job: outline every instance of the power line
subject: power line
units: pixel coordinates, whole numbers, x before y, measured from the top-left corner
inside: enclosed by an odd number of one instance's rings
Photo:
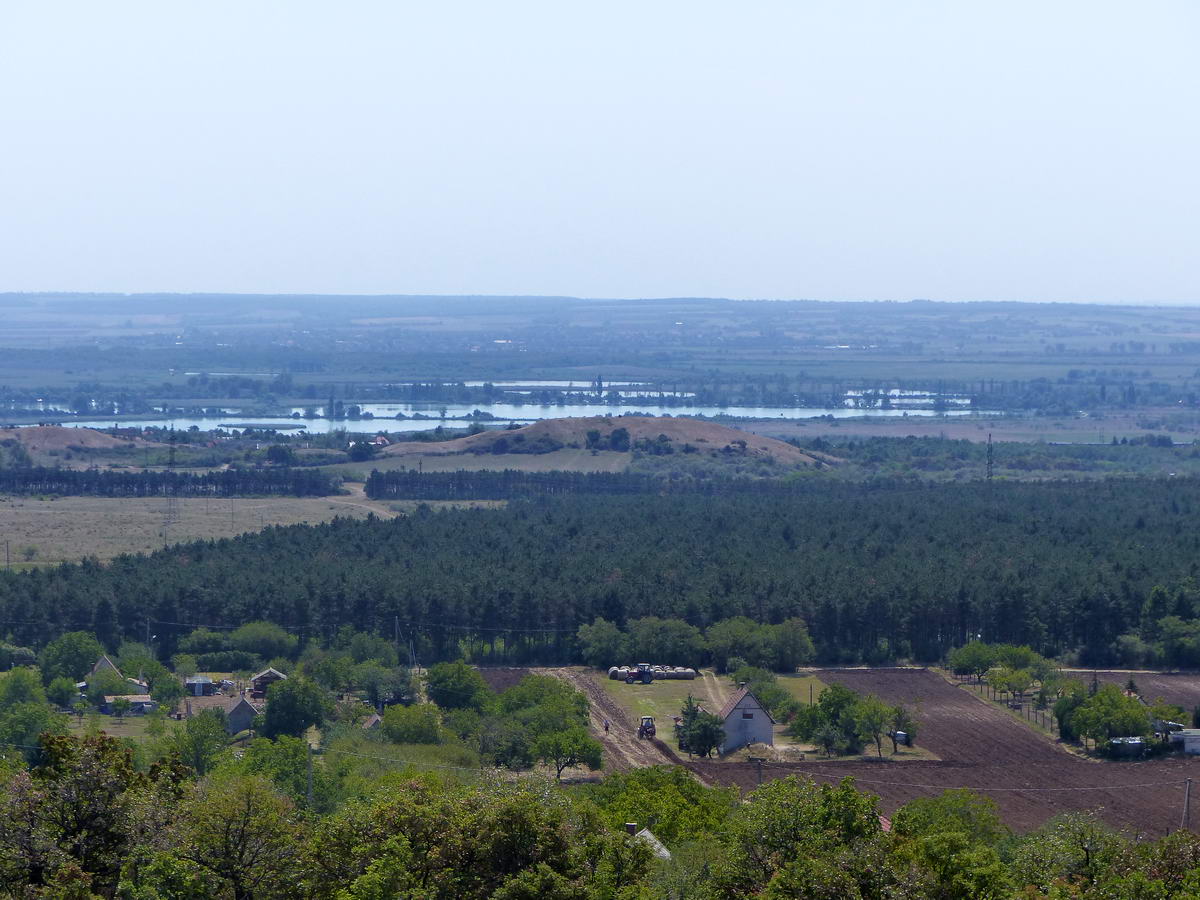
[[[1161,782],[1078,787],[1043,788],[1029,787],[969,787],[896,782],[865,779],[844,773],[832,774],[800,770],[776,764],[765,764],[771,768],[785,770],[811,777],[822,777],[832,779],[852,778],[857,783],[924,789],[939,791],[952,790],[967,790],[975,792],[1031,792],[1035,793],[1085,791],[1108,791],[1178,785],[1185,785],[1186,779]]]

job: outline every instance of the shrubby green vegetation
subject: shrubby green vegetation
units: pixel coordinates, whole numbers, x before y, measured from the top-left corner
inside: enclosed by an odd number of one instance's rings
[[[838,753],[860,754],[867,745],[873,745],[878,756],[882,757],[884,740],[891,739],[893,754],[898,750],[896,732],[905,732],[910,744],[915,742],[919,723],[914,712],[904,705],[890,706],[871,694],[861,695],[842,685],[834,683],[824,689],[815,705],[799,705],[788,727],[789,734],[817,745],[828,756]]]

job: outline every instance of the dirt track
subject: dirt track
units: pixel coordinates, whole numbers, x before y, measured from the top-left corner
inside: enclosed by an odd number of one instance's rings
[[[814,758],[801,763],[764,765],[763,779],[803,774],[825,782],[852,775],[862,789],[880,795],[885,813],[916,797],[935,795],[946,788],[973,787],[995,800],[1005,821],[1017,831],[1029,830],[1055,815],[1070,811],[1095,810],[1110,824],[1144,834],[1161,835],[1179,826],[1185,778],[1200,778],[1200,760],[1171,758],[1138,762],[1094,762],[1075,756],[1016,720],[999,707],[945,681],[935,673],[916,669],[878,669],[874,670],[827,670],[816,673],[826,683],[839,682],[857,691],[874,693],[889,703],[904,702],[919,707],[921,724],[917,741],[941,757],[940,761],[889,762],[866,759],[824,761]],[[758,780],[753,764],[691,762],[688,766],[712,782],[752,788]],[[1192,821],[1200,819],[1200,808],[1196,808]]]
[[[590,702],[591,729],[604,746],[606,771],[624,772],[636,768],[668,764],[683,764],[682,760],[661,739],[647,740],[636,738],[637,724],[630,722],[625,713],[588,674],[571,668],[535,670],[553,675],[566,681],[585,694]],[[609,733],[605,735],[603,725],[605,718],[611,723]]]

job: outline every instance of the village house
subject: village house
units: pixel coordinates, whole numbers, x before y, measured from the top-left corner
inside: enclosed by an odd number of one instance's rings
[[[251,696],[254,698],[260,698],[265,697],[267,689],[276,682],[282,680],[286,680],[287,676],[273,668],[269,668],[255,675],[250,679],[251,685]]]
[[[241,696],[226,711],[226,730],[232,736],[251,728],[254,720],[261,712],[260,708],[251,703],[246,697]]]
[[[120,671],[117,667],[106,654],[102,654],[95,664],[91,668],[88,673],[88,677],[92,677],[104,671],[109,671],[114,673],[119,676],[121,675]]]
[[[743,684],[730,698],[718,714],[724,726],[725,738],[718,751],[722,756],[753,743],[761,743],[773,746],[773,732],[774,720],[748,688]]]
[[[139,694],[148,694],[150,689],[148,682],[143,679],[128,678],[122,675],[119,669],[106,654],[102,654],[95,664],[90,669],[85,679],[76,684],[76,688],[81,692],[86,692],[91,682],[101,673],[109,672],[123,678],[131,687],[136,688]]]

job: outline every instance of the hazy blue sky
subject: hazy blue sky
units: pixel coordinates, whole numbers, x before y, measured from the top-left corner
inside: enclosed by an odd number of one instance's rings
[[[3,3],[0,26],[0,290],[397,292],[750,297],[1200,301],[1200,3],[1180,2],[920,2],[916,0],[788,2],[325,2],[124,2]]]

